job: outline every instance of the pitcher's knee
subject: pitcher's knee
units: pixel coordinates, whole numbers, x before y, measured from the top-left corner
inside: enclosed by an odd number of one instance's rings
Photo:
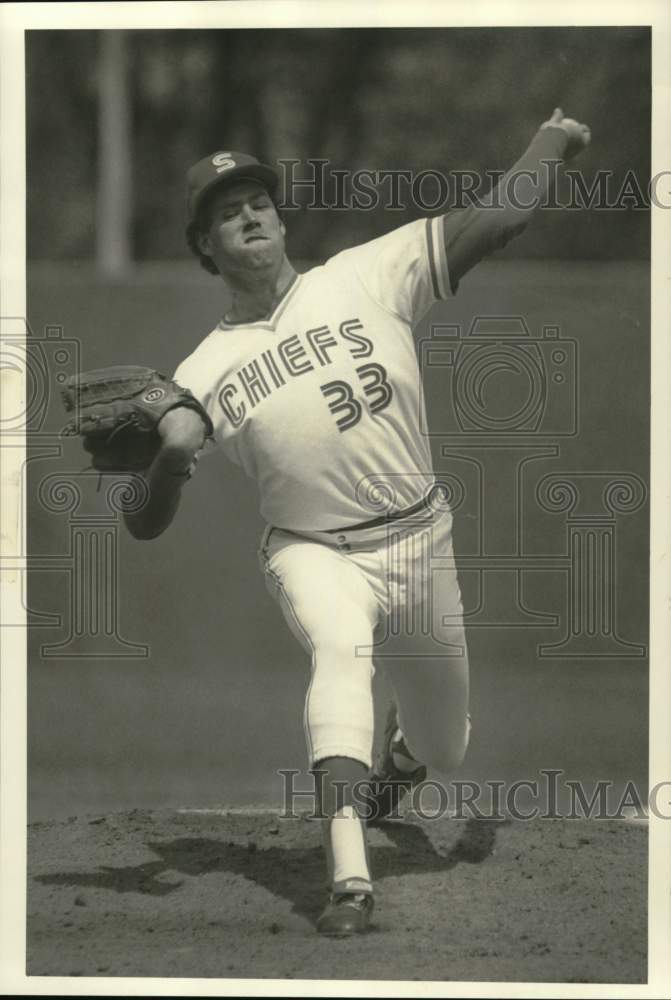
[[[362,660],[370,660],[372,651],[372,629],[367,619],[355,622],[348,621],[340,623],[335,622],[328,627],[313,631],[312,638],[315,664],[320,665],[328,664],[331,670],[345,671],[352,664],[359,666]]]
[[[417,738],[410,741],[406,738],[409,749],[414,757],[429,767],[444,773],[450,773],[456,770],[464,760],[468,745],[470,733],[470,716],[467,716],[464,722],[457,726],[453,725],[447,726],[438,733],[429,733],[419,734]]]
[[[452,739],[446,741],[438,748],[431,748],[427,754],[421,758],[426,765],[439,771],[445,773],[450,773],[456,770],[460,766],[464,759],[466,751],[466,743]]]

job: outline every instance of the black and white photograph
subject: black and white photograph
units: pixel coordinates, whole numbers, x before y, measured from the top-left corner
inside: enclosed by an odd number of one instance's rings
[[[529,5],[268,3],[5,4],[2,32],[2,537],[2,993],[177,995],[671,996],[668,896],[670,863],[668,449],[671,17],[663,5]]]

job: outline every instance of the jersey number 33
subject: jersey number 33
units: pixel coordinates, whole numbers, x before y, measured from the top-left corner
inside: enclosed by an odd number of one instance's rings
[[[363,413],[363,406],[355,396],[352,386],[344,380],[333,380],[319,387],[327,402],[330,412],[336,419],[336,425],[341,433],[359,423]],[[382,365],[371,362],[355,368],[369,405],[370,413],[374,415],[384,410],[393,399],[393,390],[387,379],[387,372]]]

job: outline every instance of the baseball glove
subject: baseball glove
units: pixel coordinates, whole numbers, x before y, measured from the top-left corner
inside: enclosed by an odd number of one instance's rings
[[[93,468],[102,472],[123,472],[144,471],[150,466],[160,448],[161,440],[157,427],[165,413],[178,406],[186,406],[196,411],[203,420],[208,438],[213,434],[213,425],[208,415],[193,394],[159,372],[149,368],[130,365],[105,368],[81,373],[68,379],[61,393],[66,410],[75,414],[63,431],[64,435],[82,436],[84,449],[91,454]]]

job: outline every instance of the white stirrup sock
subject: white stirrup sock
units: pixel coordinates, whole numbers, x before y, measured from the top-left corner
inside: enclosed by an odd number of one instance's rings
[[[372,886],[368,862],[366,838],[364,824],[351,805],[346,805],[332,817],[322,821],[322,832],[327,858],[328,873],[332,891],[336,893],[349,893],[372,892]]]

